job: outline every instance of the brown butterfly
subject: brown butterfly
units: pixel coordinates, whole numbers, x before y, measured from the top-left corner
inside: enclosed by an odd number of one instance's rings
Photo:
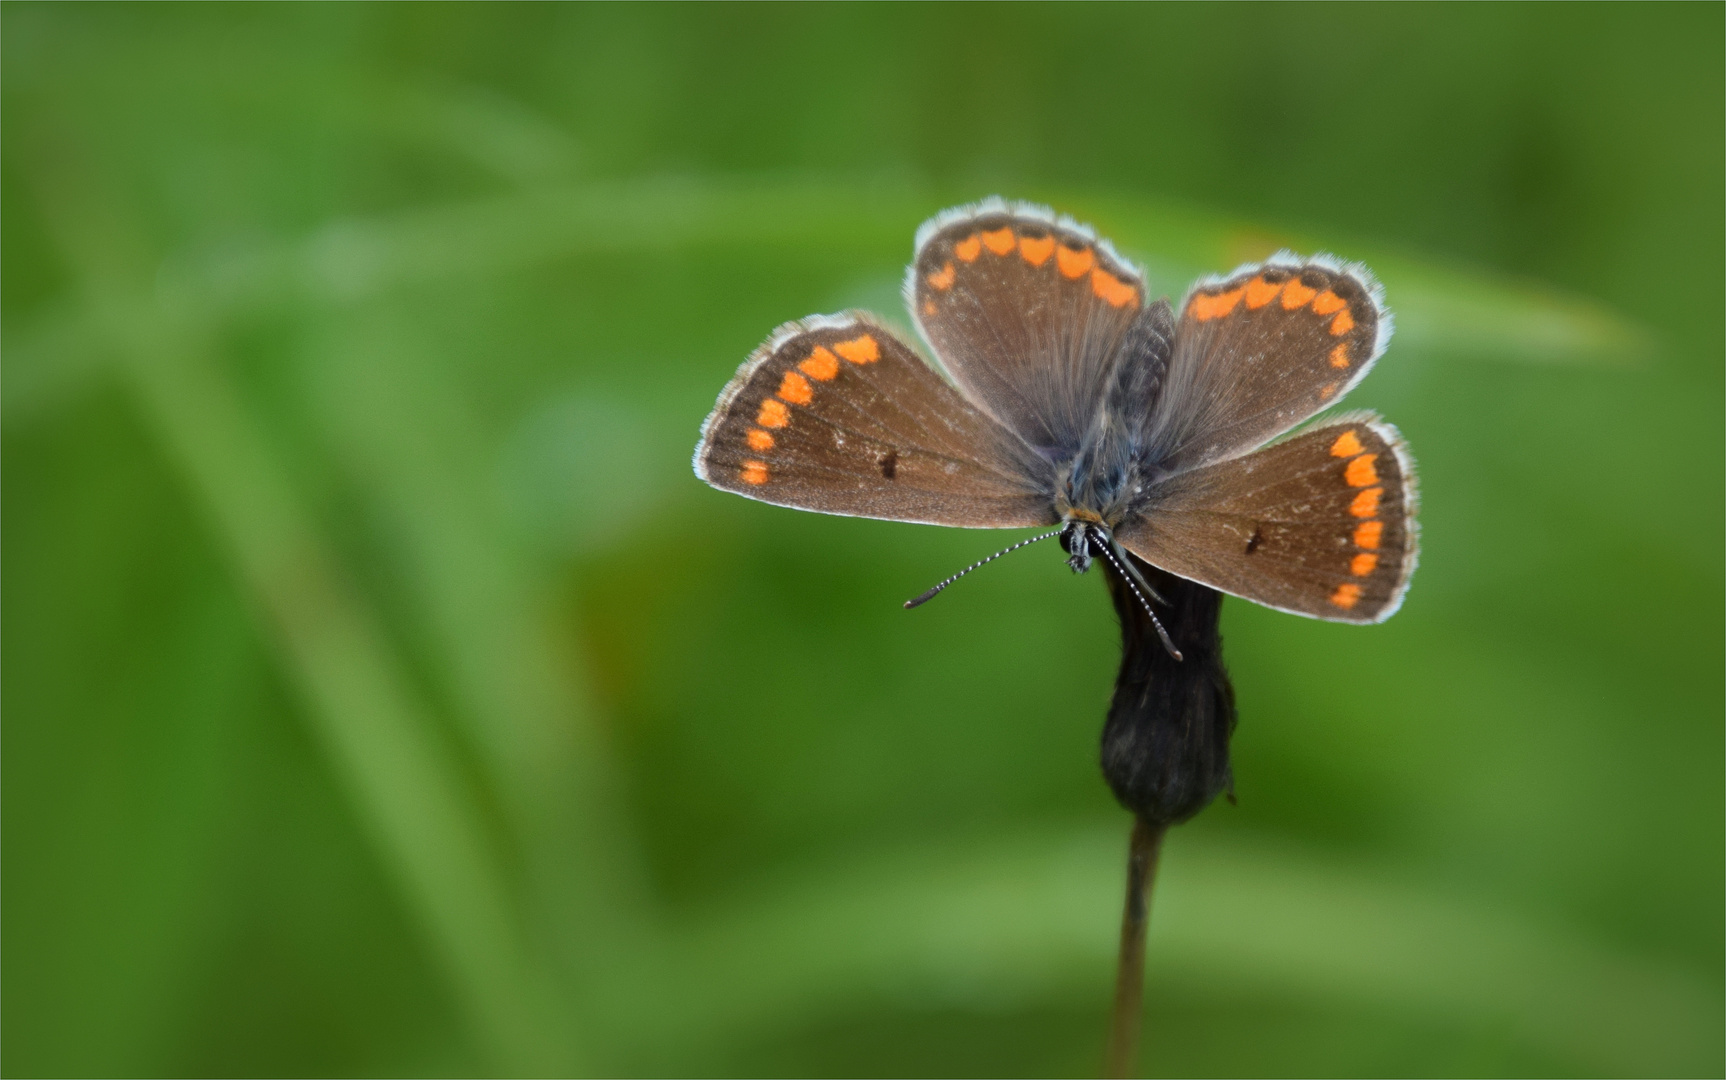
[[[1181,654],[1155,617],[1157,595],[1138,563],[1280,610],[1332,621],[1370,623],[1388,618],[1402,602],[1416,559],[1414,465],[1396,429],[1369,414],[1342,415],[1278,439],[1347,395],[1383,352],[1392,328],[1379,288],[1365,268],[1324,256],[1302,259],[1285,253],[1194,284],[1176,311],[1165,298],[1149,303],[1142,274],[1089,229],[1040,207],[992,199],[944,212],[920,227],[903,292],[935,363],[864,312],[817,316],[784,325],[737,370],[705,424],[694,457],[695,473],[713,486],[771,503],[828,513],[966,527],[1055,526],[1075,570],[1102,557],[1130,583],[1172,656]]]

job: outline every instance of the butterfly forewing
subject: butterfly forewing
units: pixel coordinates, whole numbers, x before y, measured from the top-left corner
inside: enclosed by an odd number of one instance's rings
[[[1225,278],[1201,282],[1188,295],[1179,313],[1167,378],[1146,425],[1146,454],[1165,470],[1178,471],[1246,453],[1337,403],[1365,374],[1389,340],[1390,317],[1368,272],[1323,256],[1307,260],[1279,255],[1266,263],[1246,265]]]
[[[1169,479],[1154,490],[1141,515],[1123,522],[1114,535],[1126,548],[1158,567],[1237,596],[1286,611],[1334,621],[1370,623],[1384,620],[1398,608],[1417,559],[1413,465],[1395,429],[1368,416],[1331,423],[1253,453],[1206,466]]]
[[[695,456],[696,473],[714,486],[763,501],[820,512],[967,527],[1011,527],[1052,523],[1047,465],[1020,440],[967,401],[899,339],[860,313],[808,319],[782,327],[741,367],[706,422]]]
[[[1075,452],[1097,416],[1120,342],[1145,301],[1142,276],[1088,230],[1045,209],[993,199],[939,215],[919,229],[915,258],[906,281],[906,300],[919,327],[958,386],[980,406],[1051,459]]]

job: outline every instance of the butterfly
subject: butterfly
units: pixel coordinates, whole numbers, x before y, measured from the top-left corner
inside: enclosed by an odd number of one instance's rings
[[[812,317],[780,326],[740,367],[704,424],[692,464],[707,484],[761,501],[825,513],[973,528],[1054,527],[1075,571],[1105,559],[1143,605],[1171,657],[1182,655],[1155,612],[1168,604],[1143,567],[1280,610],[1335,622],[1374,623],[1396,612],[1418,557],[1414,462],[1397,430],[1371,413],[1343,414],[1289,434],[1344,398],[1385,350],[1393,325],[1380,288],[1365,268],[1327,256],[1279,255],[1194,284],[1178,307],[1147,297],[1144,274],[1092,230],[1043,207],[993,198],[940,213],[918,229],[903,296],[932,360],[867,312]]]

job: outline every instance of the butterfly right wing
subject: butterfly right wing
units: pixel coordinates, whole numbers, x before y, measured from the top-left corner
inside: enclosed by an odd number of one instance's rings
[[[1247,455],[1218,462],[1170,478],[1153,488],[1142,512],[1116,528],[1115,538],[1135,555],[1174,574],[1276,609],[1332,621],[1368,623],[1386,620],[1399,606],[1418,557],[1414,466],[1396,429],[1369,416],[1341,419]]]
[[[969,402],[896,336],[858,312],[837,316],[818,316],[782,326],[737,372],[704,425],[694,459],[695,473],[715,487],[770,503],[826,513],[966,527],[1012,527],[1053,524],[1052,469],[1023,442]]]
[[[1283,253],[1263,263],[1244,265],[1225,277],[1209,279],[1194,286],[1181,307],[1166,376],[1141,427],[1144,456],[1165,472],[1177,472],[1250,452],[1339,402],[1366,374],[1388,343],[1392,324],[1376,283],[1365,269],[1324,256],[1302,259]]]

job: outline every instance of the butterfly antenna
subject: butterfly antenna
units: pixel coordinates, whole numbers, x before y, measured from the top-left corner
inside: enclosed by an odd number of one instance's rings
[[[958,579],[992,561],[1028,545],[1060,535],[1061,530],[1057,530],[1020,541],[977,562],[944,580],[920,595],[904,603],[904,608],[911,609],[926,603]]]
[[[1116,555],[1112,549],[1114,546],[1112,542],[1094,545],[1094,549],[1103,555],[1117,570],[1140,601],[1168,652],[1175,660],[1180,661],[1184,659],[1183,655],[1175,646],[1163,625],[1157,617],[1138,582],[1138,574],[1120,559]]]

